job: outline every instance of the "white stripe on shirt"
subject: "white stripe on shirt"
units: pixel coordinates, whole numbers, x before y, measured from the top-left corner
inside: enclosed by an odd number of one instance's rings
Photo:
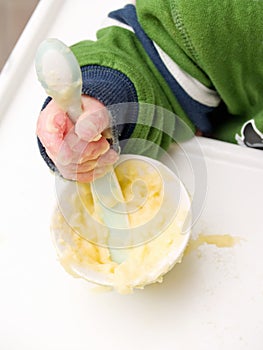
[[[115,26],[119,27],[124,28],[132,32],[134,32],[132,27],[130,27],[130,26],[109,17],[107,17],[102,23],[99,29],[107,28],[108,27]]]
[[[176,80],[191,98],[207,106],[214,107],[218,106],[220,102],[220,98],[216,91],[208,88],[199,81],[190,75],[177,65],[155,42],[154,44],[163,62],[166,66],[170,73]]]
[[[190,75],[177,65],[157,44],[153,42],[154,45],[159,55],[166,67],[170,73],[185,91],[192,99],[204,105],[211,107],[217,107],[219,104],[221,99],[220,98],[216,91],[208,88],[199,81]],[[107,17],[103,23],[100,29],[112,26],[117,26],[128,30],[134,33],[133,28],[114,19]]]

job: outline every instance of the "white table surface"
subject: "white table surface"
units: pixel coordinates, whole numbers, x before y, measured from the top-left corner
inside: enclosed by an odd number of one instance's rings
[[[193,235],[203,234],[228,234],[242,238],[241,243],[231,248],[220,248],[210,245],[204,245],[186,256],[165,278],[163,284],[153,285],[125,297],[114,292],[98,293],[90,283],[73,278],[64,271],[58,262],[49,232],[50,218],[55,203],[54,179],[39,155],[36,142],[35,131],[37,116],[45,95],[35,76],[33,63],[35,50],[40,42],[47,37],[57,37],[69,45],[80,40],[94,37],[95,31],[110,10],[120,7],[125,1],[42,0],[25,30],[0,78],[0,146],[1,180],[0,268],[0,350],[38,350],[129,349],[238,350],[261,350],[263,345],[263,232],[262,228],[263,168],[263,153],[220,142],[199,138],[199,143],[203,153],[207,171],[206,188],[207,192],[202,213],[193,228]],[[170,153],[181,170],[182,179],[191,192],[191,176],[181,153],[171,146]],[[185,146],[195,163],[199,160],[191,143]],[[197,183],[203,184],[201,177]]]

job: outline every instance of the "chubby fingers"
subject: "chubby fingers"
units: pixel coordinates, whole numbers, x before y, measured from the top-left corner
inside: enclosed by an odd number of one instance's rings
[[[108,151],[110,147],[109,143],[107,142],[106,138],[102,137],[97,141],[89,142],[84,141],[78,138],[78,137],[74,132],[70,132],[67,136],[62,144],[57,156],[56,163],[60,164],[63,166],[67,166],[72,163],[79,164],[92,160],[97,159],[101,155]]]
[[[95,170],[94,169],[88,172],[82,173],[68,174],[66,178],[69,179],[80,182],[81,183],[89,183],[93,181],[94,181],[94,179],[104,176],[109,170],[110,172],[111,167],[109,164],[108,166],[102,167]]]
[[[107,152],[95,159],[90,160],[86,161],[81,161],[78,163],[72,163],[69,165],[60,165],[59,170],[62,176],[68,179],[75,180],[86,183],[92,181],[96,178],[103,176],[106,172],[110,170],[111,166],[118,160],[118,154],[114,150],[110,149]]]
[[[68,134],[71,129],[73,129],[73,124],[64,111],[60,109],[58,105],[52,100],[40,114],[37,123],[37,127],[36,131],[37,135],[51,157],[52,158],[56,157],[60,147],[65,135]]]
[[[110,125],[110,115],[104,105],[93,97],[82,95],[82,104],[83,112],[74,126],[66,113],[60,109],[58,105],[52,100],[40,114],[37,126],[37,135],[44,146],[47,153],[54,162],[60,173],[65,178],[82,182],[89,182],[104,175],[118,158],[117,153],[111,149],[106,137],[112,137],[109,131]]]
[[[108,112],[104,105],[94,98],[87,96],[82,98],[84,112],[79,118],[76,123],[75,127],[75,131],[79,138],[89,142],[97,138],[104,131],[110,126],[110,117]]]

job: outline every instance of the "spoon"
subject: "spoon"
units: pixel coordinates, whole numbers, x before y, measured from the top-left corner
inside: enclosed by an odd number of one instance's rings
[[[82,113],[81,101],[82,79],[80,67],[75,56],[68,46],[59,40],[54,38],[50,38],[43,41],[38,48],[35,59],[35,65],[38,79],[48,95],[68,114],[73,123],[76,123],[77,119]],[[119,264],[125,260],[127,256],[125,249],[117,249],[121,246],[116,247],[116,242],[121,241],[124,235],[129,234],[129,221],[123,196],[118,180],[113,167],[112,169],[102,177],[91,181],[91,190],[95,208],[104,224],[108,227],[109,231],[108,242],[111,258],[113,261]],[[113,142],[114,149],[119,150],[118,138],[114,137]]]

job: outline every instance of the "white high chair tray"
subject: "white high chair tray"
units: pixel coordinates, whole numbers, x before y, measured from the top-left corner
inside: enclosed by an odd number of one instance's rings
[[[109,12],[124,5],[126,1],[41,0],[0,77],[0,141],[1,187],[0,260],[0,350],[36,350],[133,349],[234,350],[261,350],[263,341],[263,247],[262,213],[263,183],[263,152],[212,140],[198,138],[207,168],[207,194],[202,212],[193,229],[194,238],[201,233],[208,235],[228,235],[241,237],[241,242],[232,247],[219,248],[214,245],[204,244],[186,255],[181,264],[177,265],[164,279],[164,283],[149,286],[126,297],[113,292],[98,293],[90,283],[69,276],[59,264],[50,236],[50,218],[55,202],[54,179],[39,155],[35,133],[36,120],[45,95],[36,77],[34,69],[34,57],[37,46],[46,37],[56,37],[69,45],[84,39],[94,39],[96,30]],[[181,170],[182,180],[191,188],[191,181],[181,153],[172,146],[170,152]],[[191,141],[185,145],[189,155],[197,164],[199,160]],[[197,183],[203,184],[201,177]]]

